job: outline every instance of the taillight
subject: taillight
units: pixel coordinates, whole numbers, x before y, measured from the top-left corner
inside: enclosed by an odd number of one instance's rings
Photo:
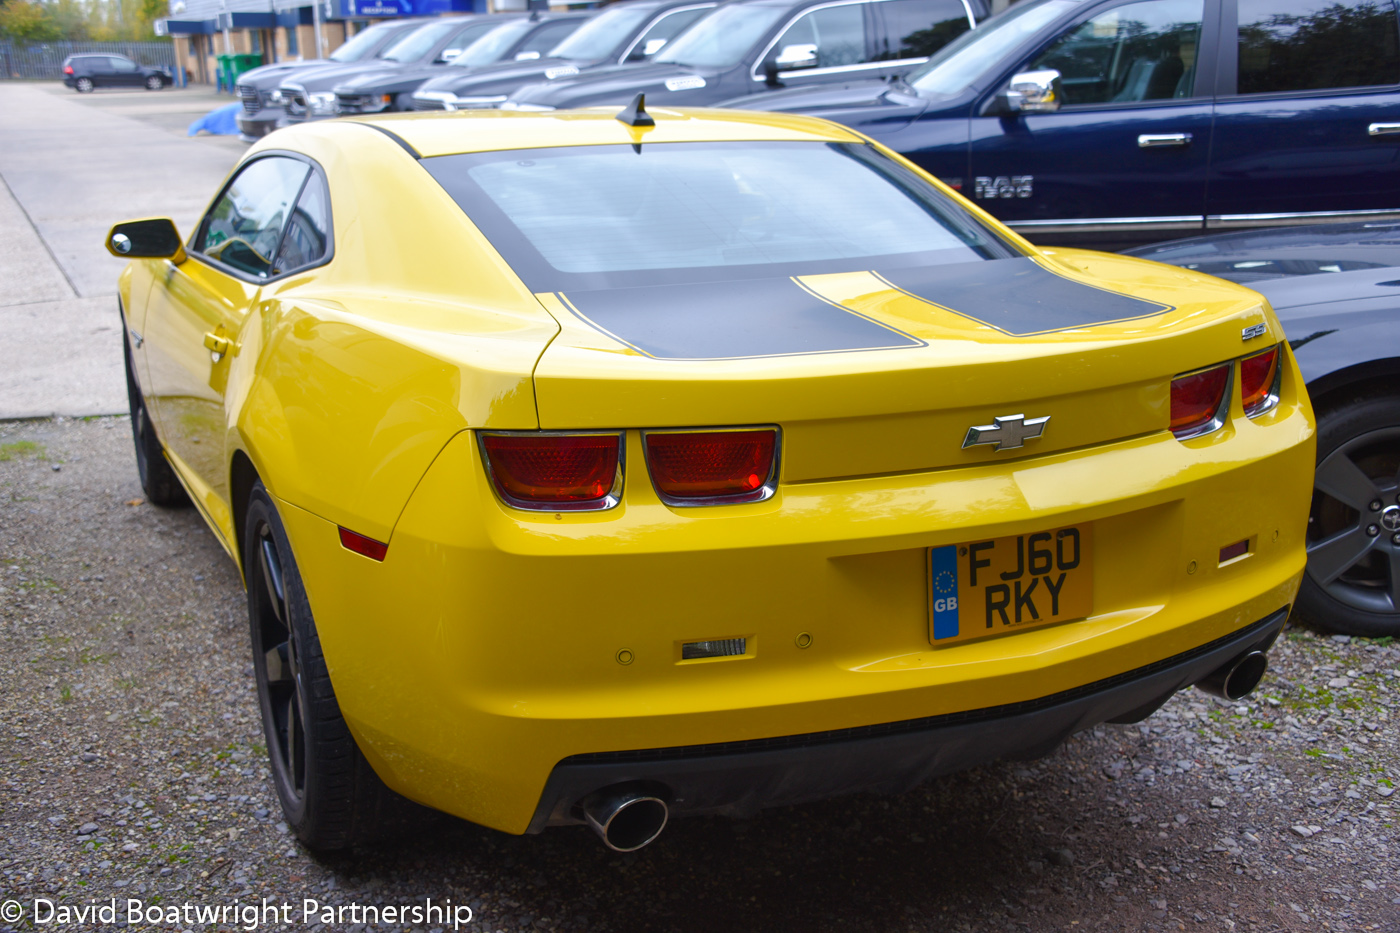
[[[762,500],[772,495],[777,445],[777,429],[764,428],[748,430],[675,432],[647,432],[645,438],[648,466],[655,489],[664,502],[675,505],[727,504]]]
[[[71,65],[67,65],[63,67],[63,72],[68,75],[74,74],[74,70]]]
[[[616,504],[621,484],[621,435],[617,433],[564,434],[522,433],[518,434],[482,434],[481,438],[489,473],[499,495],[509,504],[519,508],[539,510],[588,510],[608,508]]]
[[[1275,346],[1267,351],[1242,359],[1240,365],[1241,391],[1245,415],[1255,417],[1273,408],[1278,402],[1277,388],[1280,358],[1279,347]]]
[[[1226,395],[1229,386],[1232,363],[1227,363],[1206,370],[1173,378],[1171,385],[1171,431],[1180,440],[1202,435],[1215,430],[1223,424]]]

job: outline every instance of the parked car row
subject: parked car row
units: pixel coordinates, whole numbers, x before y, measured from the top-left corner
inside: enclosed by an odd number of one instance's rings
[[[826,84],[858,77],[895,78],[925,62],[930,54],[976,25],[988,13],[985,0],[623,0],[602,11],[479,15],[393,23],[394,36],[355,37],[362,44],[336,61],[267,66],[243,75],[237,85],[245,110],[238,123],[245,138],[255,140],[280,125],[340,115],[409,110],[449,110],[495,108],[542,110],[607,103],[642,92],[654,93],[665,106],[706,106],[790,84]]]
[[[531,111],[626,104],[639,92],[654,106],[721,106],[817,115],[849,126],[895,149],[1036,242],[1119,247],[1215,230],[1334,220],[1400,218],[1400,21],[1395,4],[1362,0],[1177,0],[1022,0],[988,21],[984,0],[624,0],[599,13],[508,14],[380,24],[339,51],[337,62],[268,66],[239,79],[246,110],[239,127],[252,139],[281,124],[356,112],[497,108]]]
[[[893,82],[851,82],[836,87],[790,89],[728,101],[729,106],[821,116],[845,124],[893,148],[1037,242],[1080,243],[1141,242],[1222,229],[1335,220],[1400,217],[1400,23],[1394,3],[1369,0],[1064,0],[1025,0],[943,48],[921,67]]]

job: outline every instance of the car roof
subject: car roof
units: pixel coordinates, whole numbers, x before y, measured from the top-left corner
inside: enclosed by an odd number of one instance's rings
[[[293,142],[295,135],[329,133],[337,126],[352,122],[369,125],[386,132],[421,157],[514,149],[679,142],[743,141],[863,142],[864,138],[846,128],[824,120],[794,115],[712,109],[649,109],[656,125],[649,127],[632,127],[616,119],[618,108],[610,107],[541,113],[512,111],[417,112],[395,113],[302,124],[277,133],[279,142],[284,147]]]

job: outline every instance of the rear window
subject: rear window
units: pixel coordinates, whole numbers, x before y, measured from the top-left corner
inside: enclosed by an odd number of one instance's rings
[[[1239,0],[1238,90],[1241,94],[1400,84],[1400,27],[1394,2],[1387,0]]]
[[[643,144],[639,153],[631,146],[597,146],[464,154],[424,159],[424,165],[535,291],[851,271],[969,261],[1020,255],[949,198],[911,172],[865,145],[809,142]]]

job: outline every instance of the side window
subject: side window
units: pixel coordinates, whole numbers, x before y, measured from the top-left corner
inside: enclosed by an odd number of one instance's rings
[[[109,60],[114,72],[120,74],[126,74],[133,73],[138,70],[138,66],[131,60],[121,57],[110,57]]]
[[[310,169],[305,162],[282,157],[269,157],[253,161],[237,175],[202,223],[194,250],[233,268],[260,277],[269,276],[285,224]]]
[[[782,34],[771,52],[780,71],[808,68],[837,67],[862,63],[869,60],[866,36],[866,4],[856,3],[815,10],[799,18]]]
[[[541,26],[523,45],[517,52],[515,59],[520,60],[541,58],[581,26],[584,20],[580,18],[554,21]]]
[[[1400,84],[1400,29],[1394,0],[1294,0],[1284,9],[1274,0],[1239,0],[1238,53],[1238,94]]]
[[[85,59],[88,72],[92,74],[103,75],[115,73],[110,58],[105,56],[94,56]]]
[[[324,180],[319,173],[313,171],[307,180],[289,221],[274,266],[274,274],[280,274],[318,262],[326,256],[329,248],[330,228],[329,199]]]
[[[655,54],[673,38],[697,19],[711,11],[712,7],[676,10],[663,16],[654,23],[634,45],[629,56],[629,61],[635,61]]]
[[[1111,8],[1076,26],[1060,38],[1030,66],[1030,70],[1054,69],[1060,72],[1067,105],[1143,101],[1190,97],[1193,92],[1203,13],[1203,0],[1147,0]]]
[[[883,17],[883,31],[879,39],[876,58],[880,60],[893,60],[928,57],[954,38],[970,29],[966,11],[959,0],[885,0],[874,7]]]

